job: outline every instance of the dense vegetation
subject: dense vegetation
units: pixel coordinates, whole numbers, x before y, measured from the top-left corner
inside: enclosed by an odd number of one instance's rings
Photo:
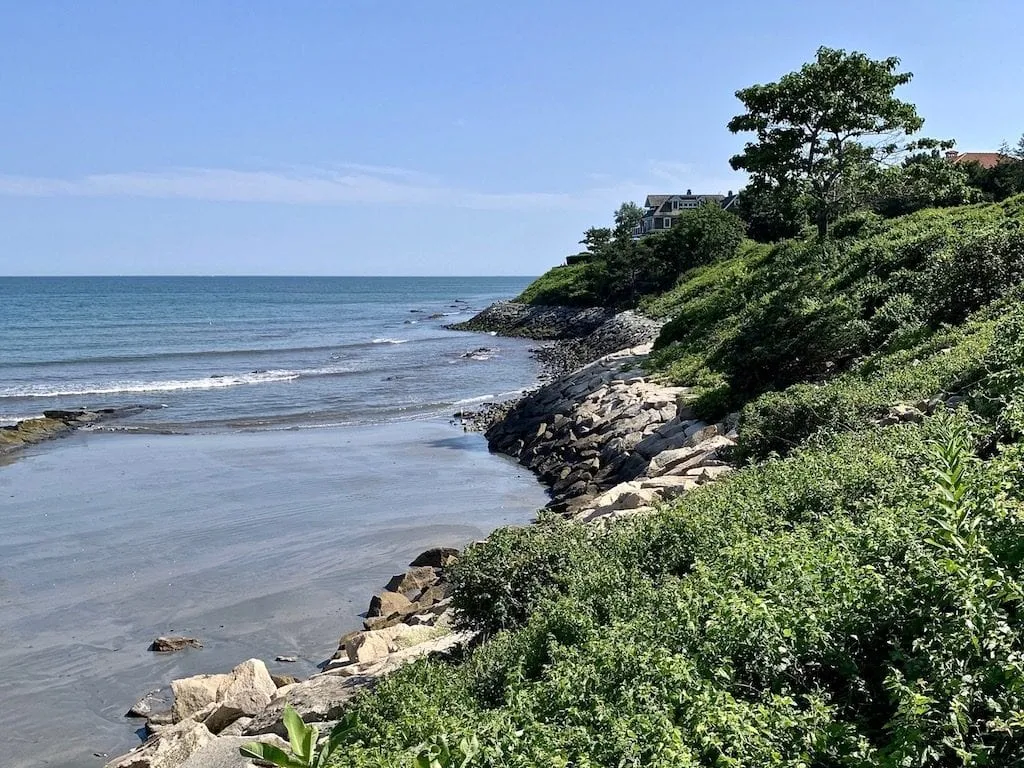
[[[795,237],[765,244],[746,237],[737,217],[710,206],[682,216],[680,228],[628,245],[621,236],[632,209],[621,209],[615,229],[588,231],[588,257],[544,276],[524,296],[538,302],[612,300],[669,320],[651,363],[659,374],[696,387],[708,417],[739,408],[743,468],[649,516],[600,533],[551,517],[525,529],[503,529],[466,552],[451,575],[462,622],[489,638],[460,660],[425,660],[402,670],[356,701],[351,743],[333,766],[663,766],[839,768],[1024,765],[1024,225],[1024,197],[982,190],[983,169],[962,169],[929,155],[878,172],[866,196],[822,227],[798,223]],[[758,221],[782,231],[801,207],[798,178],[760,182],[786,192],[773,210],[769,197],[757,198]],[[892,407],[922,402],[914,420],[892,423],[884,418]],[[645,267],[632,277],[623,259],[628,250]]]

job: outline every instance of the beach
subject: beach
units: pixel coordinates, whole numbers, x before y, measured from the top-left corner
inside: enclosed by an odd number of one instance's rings
[[[0,470],[4,536],[0,540],[0,719],[7,735],[6,767],[84,768],[97,765],[139,743],[133,730],[143,724],[122,716],[135,700],[179,677],[227,669],[247,657],[265,658],[273,671],[305,677],[335,650],[338,636],[358,626],[370,595],[421,551],[432,545],[463,546],[501,525],[526,523],[548,497],[532,475],[509,459],[490,454],[482,437],[462,432],[440,418],[364,426],[178,435],[129,434],[77,431],[73,436],[34,447]],[[153,638],[167,633],[200,637],[205,647],[167,656],[145,650]],[[297,657],[296,663],[273,663],[278,655]]]

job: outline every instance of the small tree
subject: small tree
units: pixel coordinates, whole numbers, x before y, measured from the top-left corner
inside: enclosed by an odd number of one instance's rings
[[[592,227],[585,231],[583,238],[578,243],[584,246],[588,252],[596,254],[601,252],[610,242],[612,235],[612,230],[607,227]]]
[[[730,160],[733,169],[749,171],[754,182],[779,185],[794,184],[809,198],[820,238],[826,238],[830,224],[862,194],[880,164],[914,149],[950,145],[930,140],[906,141],[907,137],[917,132],[924,124],[914,105],[894,98],[894,89],[911,81],[911,73],[898,73],[899,59],[895,57],[875,61],[864,54],[821,47],[814,60],[776,82],[748,87],[735,93],[747,110],[728,123],[730,132],[754,132],[757,138]]]
[[[613,235],[615,239],[620,241],[632,239],[634,228],[639,224],[644,212],[644,208],[633,202],[626,202],[621,204],[614,214],[614,224]]]

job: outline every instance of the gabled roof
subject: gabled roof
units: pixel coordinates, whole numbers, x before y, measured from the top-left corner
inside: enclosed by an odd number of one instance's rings
[[[659,207],[666,201],[672,197],[672,195],[647,195],[645,202],[645,207],[650,208],[655,207]]]
[[[1009,159],[1000,153],[996,152],[968,152],[966,153],[961,153],[952,158],[952,162],[957,164],[970,163],[976,163],[987,169],[992,168]]]
[[[671,194],[667,195],[648,195],[645,201],[645,215],[660,213],[665,214],[678,212],[671,210],[670,202],[675,199],[682,200],[698,200],[706,202],[716,202],[720,203],[727,199],[726,196],[718,194]]]

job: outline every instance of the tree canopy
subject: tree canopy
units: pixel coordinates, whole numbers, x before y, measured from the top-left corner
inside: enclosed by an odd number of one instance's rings
[[[926,139],[906,140],[924,125],[913,104],[895,98],[894,89],[911,81],[912,73],[898,71],[900,61],[896,56],[876,61],[863,54],[824,47],[818,49],[815,60],[771,83],[751,86],[735,93],[747,110],[728,123],[731,132],[752,132],[756,136],[730,162],[734,170],[748,170],[755,184],[786,186],[795,184],[808,199],[820,236],[827,236],[829,225],[852,204],[870,182],[878,164],[915,149],[936,147],[942,143]]]

